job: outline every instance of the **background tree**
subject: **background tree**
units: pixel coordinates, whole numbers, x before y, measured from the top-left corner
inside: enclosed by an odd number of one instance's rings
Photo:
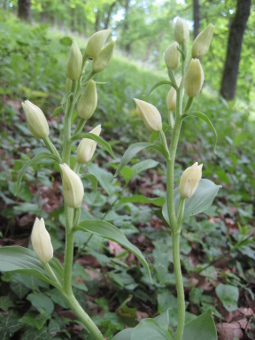
[[[194,25],[193,32],[194,40],[199,33],[200,27],[200,19],[199,8],[200,10],[199,5],[199,0],[193,0],[193,13]]]
[[[230,26],[228,42],[227,49],[227,54],[221,83],[220,94],[225,98],[232,101],[235,97],[236,87],[239,66],[241,55],[242,43],[247,21],[250,14],[251,0],[237,0],[236,14]]]
[[[31,22],[31,5],[30,0],[18,0],[18,17],[21,19],[26,21]]]

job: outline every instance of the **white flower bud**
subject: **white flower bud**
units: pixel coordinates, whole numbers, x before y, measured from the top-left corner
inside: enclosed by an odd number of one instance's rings
[[[198,59],[192,59],[187,70],[184,81],[184,87],[186,94],[190,97],[194,97],[199,94],[200,91],[204,82],[204,72],[200,62]]]
[[[89,40],[86,47],[85,54],[86,55],[90,58],[95,58],[100,52],[103,46],[111,33],[111,31],[110,29],[106,29],[106,30],[99,31],[92,35]]]
[[[95,141],[87,138],[83,138],[80,143],[77,150],[77,161],[82,164],[88,163],[92,158],[94,154],[97,144]],[[90,133],[95,135],[99,136],[101,132],[101,125],[98,125],[97,127],[90,131]]]
[[[66,75],[69,79],[73,80],[77,80],[79,77],[81,73],[82,69],[82,55],[80,50],[76,42],[74,40],[71,47],[71,49],[69,59],[67,65],[66,71]]]
[[[171,91],[169,91],[167,96],[166,103],[168,110],[175,111],[176,109],[176,103],[177,95],[176,91],[172,86],[170,90]],[[180,78],[177,82],[177,85],[180,86],[181,80]],[[182,93],[183,95],[184,90],[183,88]]]
[[[114,42],[110,42],[105,48],[104,47],[101,51],[93,60],[92,67],[93,71],[96,73],[103,71],[106,68],[110,61],[111,60],[114,48]]]
[[[159,112],[156,107],[151,104],[141,100],[134,98],[136,105],[136,111],[138,115],[143,121],[145,125],[150,132],[163,130],[162,129],[162,121],[161,116]]]
[[[183,173],[180,180],[179,191],[180,193],[180,197],[184,199],[189,198],[193,195],[197,187],[202,176],[202,170],[203,164],[198,165],[197,161],[196,163],[186,169]]]
[[[62,171],[62,180],[64,195],[64,199],[67,206],[71,208],[78,208],[81,206],[84,194],[84,189],[83,184],[79,176],[72,170],[70,168],[67,164],[63,163],[65,164],[60,164],[60,167]]]
[[[212,24],[210,24],[197,36],[192,45],[192,57],[195,58],[200,58],[206,54],[209,49],[213,35],[214,27]]]
[[[189,29],[187,23],[183,20],[179,18],[178,18],[175,24],[174,33],[175,41],[176,41],[180,44],[184,43],[182,42],[187,42],[189,39]]]
[[[24,111],[26,116],[28,128],[35,137],[43,139],[49,135],[49,126],[44,114],[40,108],[32,103],[28,100],[26,100],[22,105]]]
[[[168,47],[165,52],[165,62],[167,67],[173,70],[175,70],[178,68],[180,61],[180,54],[178,50],[179,44],[176,42],[175,42],[169,46]]]
[[[42,217],[40,220],[36,217],[32,231],[31,237],[32,245],[37,256],[41,262],[45,264],[49,262],[52,259],[53,255],[53,248],[51,243],[51,239],[49,234],[45,227],[44,219]]]
[[[77,105],[77,109],[79,117],[85,120],[88,120],[93,114],[97,106],[97,96],[96,83],[92,80],[90,80],[87,85],[82,96],[81,97]]]

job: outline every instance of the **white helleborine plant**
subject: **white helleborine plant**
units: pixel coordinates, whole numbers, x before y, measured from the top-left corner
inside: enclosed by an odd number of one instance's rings
[[[198,165],[197,161],[196,163],[186,169],[183,173],[180,180],[179,190],[180,194],[180,197],[184,199],[189,198],[193,195],[197,187],[202,176],[202,170],[203,164]]]
[[[33,248],[36,254],[40,261],[44,264],[48,263],[52,258],[53,256],[53,248],[51,243],[51,239],[49,234],[45,227],[44,219],[43,218],[39,219],[37,217],[34,223],[31,236],[31,240]]]
[[[77,152],[77,160],[80,164],[84,164],[89,162],[92,158],[94,154],[97,144],[95,141],[87,138],[83,138],[85,139],[82,139],[78,147]],[[98,125],[97,127],[90,131],[90,133],[95,135],[99,136],[101,132],[101,125]]]
[[[211,24],[210,24],[197,36],[192,45],[192,57],[195,58],[200,58],[206,54],[209,49],[212,39],[214,28],[215,27]]]
[[[137,114],[143,121],[145,125],[150,132],[163,130],[162,129],[162,121],[161,116],[157,108],[151,104],[141,100],[134,98],[134,100],[136,104],[136,110]]]
[[[188,42],[189,38],[189,29],[187,23],[183,20],[179,18],[178,18],[175,24],[174,33],[175,41],[176,41],[180,44],[185,43],[183,42]]]
[[[102,30],[97,32],[92,35],[87,44],[85,52],[85,55],[89,57],[90,58],[94,58],[99,54],[102,49],[103,46],[111,33],[111,29],[105,29],[107,30]]]
[[[27,122],[28,127],[31,132],[36,138],[40,138],[42,139],[46,138],[49,134],[49,126],[44,114],[40,108],[28,100],[22,103],[22,106],[26,116]]]
[[[198,95],[203,85],[204,81],[204,72],[200,62],[199,59],[191,59],[184,81],[184,87],[186,94],[190,97],[194,97]]]
[[[82,69],[82,55],[80,50],[76,42],[74,40],[71,47],[71,49],[69,59],[67,65],[66,71],[66,75],[69,79],[73,80],[77,80],[79,77],[81,73]]]
[[[114,42],[112,42],[107,45],[107,46],[103,48],[97,56],[93,59],[92,68],[95,73],[98,73],[102,71],[106,68],[110,61],[112,57],[114,48]]]
[[[77,107],[78,114],[81,119],[87,120],[92,116],[97,106],[97,94],[96,85],[95,81],[91,80],[90,80],[87,85],[85,89],[83,94],[78,102]]]
[[[64,199],[67,206],[71,208],[77,208],[81,207],[82,202],[84,194],[84,189],[83,184],[79,176],[72,170],[70,168],[67,164],[63,163],[65,164],[60,164],[60,167],[62,171],[63,177],[62,175],[62,180],[64,195]]]
[[[169,46],[168,47],[165,51],[165,62],[167,67],[173,70],[175,70],[178,68],[180,61],[180,52],[178,51],[179,45],[177,42],[175,42]]]

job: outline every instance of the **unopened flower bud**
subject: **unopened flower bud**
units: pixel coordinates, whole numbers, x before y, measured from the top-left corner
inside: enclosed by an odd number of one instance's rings
[[[198,59],[192,59],[189,65],[184,81],[184,87],[186,94],[190,97],[194,97],[199,94],[200,91],[204,82],[204,72],[200,62]]]
[[[71,208],[78,208],[81,206],[84,194],[84,189],[83,184],[79,176],[72,170],[70,168],[67,164],[63,163],[65,164],[60,164],[60,167],[62,171],[62,180],[64,195],[64,199],[67,206]]]
[[[100,52],[107,39],[111,33],[111,30],[109,29],[105,29],[107,30],[102,30],[97,32],[91,36],[88,42],[86,47],[85,54],[86,55],[90,58],[95,58]]]
[[[95,141],[87,138],[83,138],[85,139],[82,139],[78,147],[77,152],[77,161],[82,164],[88,163],[92,158],[94,154],[97,144]],[[95,135],[99,136],[101,132],[101,125],[98,125],[97,127],[90,131],[90,133]]]
[[[180,180],[179,191],[180,193],[180,197],[184,199],[189,198],[193,195],[197,187],[202,176],[202,170],[203,164],[198,165],[197,161],[196,163],[186,169],[183,173]]]
[[[167,67],[173,70],[175,70],[178,68],[180,61],[180,54],[178,50],[179,44],[176,42],[175,42],[169,46],[168,47],[165,52],[165,62]]]
[[[53,248],[51,243],[51,239],[49,234],[45,227],[44,219],[42,218],[40,219],[36,218],[32,231],[31,238],[33,248],[36,254],[40,261],[44,264],[48,263],[52,258],[53,256]]]
[[[213,34],[214,28],[215,27],[211,24],[210,24],[197,36],[192,45],[192,57],[195,58],[200,58],[206,54],[210,46]]]
[[[140,100],[134,98],[136,105],[136,111],[138,115],[143,121],[145,125],[150,132],[163,130],[162,129],[162,121],[161,116],[159,112],[156,107],[151,104],[144,101]]]
[[[69,79],[73,80],[77,80],[79,77],[81,73],[82,69],[82,55],[80,50],[76,42],[74,40],[71,47],[71,49],[69,59],[67,65],[66,71],[66,75]]]
[[[175,111],[176,109],[176,99],[177,95],[176,91],[174,87],[171,87],[170,91],[169,91],[167,96],[166,103],[168,110]],[[180,78],[177,82],[177,85],[180,86],[181,80]],[[185,90],[182,90],[182,95],[184,91]]]
[[[92,67],[93,71],[96,73],[103,71],[106,68],[110,61],[112,57],[114,46],[114,42],[110,42],[105,48],[104,47],[101,51],[93,60]]]
[[[88,120],[93,114],[97,106],[97,94],[96,85],[95,81],[91,80],[90,80],[87,85],[82,96],[81,97],[77,105],[77,109],[79,117],[85,120]]]
[[[180,44],[184,43],[182,42],[187,42],[189,39],[189,29],[187,23],[183,20],[179,18],[178,18],[175,24],[174,33],[175,41],[176,41]]]
[[[27,122],[28,127],[31,132],[36,138],[40,138],[42,139],[48,136],[49,134],[49,126],[44,114],[40,108],[32,103],[28,100],[26,100],[26,101],[22,103],[22,106],[26,116]]]

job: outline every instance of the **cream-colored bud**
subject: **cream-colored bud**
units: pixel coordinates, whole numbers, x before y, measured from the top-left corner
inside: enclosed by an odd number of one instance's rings
[[[106,29],[106,30],[99,31],[92,35],[89,40],[86,47],[85,54],[86,55],[90,58],[95,58],[100,52],[103,46],[111,33],[111,31],[110,29]]]
[[[97,144],[95,141],[87,138],[83,138],[85,139],[82,139],[78,147],[77,152],[77,161],[82,164],[88,163],[92,158],[94,154]],[[90,133],[95,135],[99,136],[101,132],[101,125],[98,125],[97,127],[90,131]]]
[[[102,49],[100,53],[93,59],[92,66],[93,71],[96,73],[103,71],[106,68],[110,61],[111,60],[114,48],[114,42],[110,42],[106,47]]]
[[[36,219],[33,226],[31,237],[32,245],[35,252],[40,261],[45,264],[49,262],[52,259],[53,255],[53,248],[51,243],[51,239],[49,234],[45,227],[44,219],[42,218],[40,219],[36,218]]]
[[[136,105],[136,111],[138,115],[143,121],[145,125],[150,132],[163,130],[162,129],[162,121],[161,116],[159,112],[156,107],[151,104],[141,100],[134,98]]]
[[[202,170],[203,164],[198,165],[197,161],[196,163],[186,169],[183,173],[180,180],[179,191],[180,193],[180,197],[184,199],[189,198],[193,195],[197,187],[202,176]]]
[[[28,100],[26,100],[26,101],[22,103],[22,106],[26,116],[27,122],[28,127],[31,132],[36,138],[40,138],[42,139],[48,136],[49,134],[49,126],[44,114],[40,108],[32,103]]]
[[[180,45],[176,42],[175,42],[169,46],[168,47],[165,52],[165,62],[167,67],[173,70],[175,70],[178,68],[180,61],[180,54],[178,50],[179,46]]]
[[[91,80],[90,80],[87,85],[82,96],[81,97],[77,105],[77,109],[79,117],[85,120],[88,120],[93,114],[97,106],[97,94],[96,85],[95,81]]]
[[[179,18],[178,18],[175,24],[174,33],[175,41],[176,41],[180,44],[184,43],[182,42],[187,42],[189,39],[189,29],[187,23],[183,20]]]
[[[200,58],[206,54],[209,49],[213,35],[214,27],[212,24],[210,24],[197,36],[192,45],[192,57],[195,58]]]
[[[82,55],[80,50],[76,42],[74,40],[71,47],[71,49],[69,59],[67,65],[66,71],[66,75],[69,79],[73,80],[77,80],[79,77],[81,73],[82,69]]]
[[[67,206],[71,208],[78,208],[81,206],[84,194],[84,189],[83,184],[79,176],[72,170],[70,168],[67,164],[63,163],[65,164],[60,164],[60,167],[62,171],[62,180],[64,195],[64,199]]]
[[[200,62],[198,59],[192,59],[187,70],[184,81],[184,87],[186,94],[190,97],[194,97],[199,94],[200,91],[204,82],[204,72]]]
[[[172,86],[170,90],[171,91],[169,91],[167,96],[166,103],[168,110],[175,111],[176,109],[176,99],[177,95],[176,91]],[[177,82],[177,85],[180,86],[181,80],[180,78]],[[184,91],[185,90],[182,90],[182,95]]]

